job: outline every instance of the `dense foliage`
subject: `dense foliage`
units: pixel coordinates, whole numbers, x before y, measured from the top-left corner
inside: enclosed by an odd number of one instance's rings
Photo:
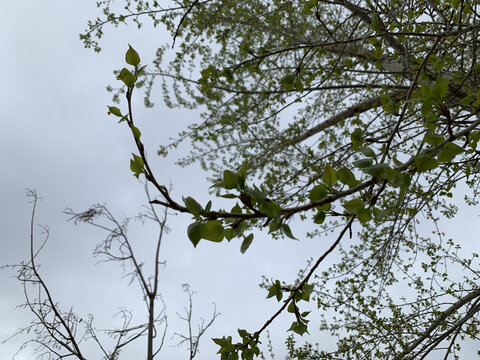
[[[133,21],[140,25],[149,18],[172,33],[173,56],[169,53],[172,43],[159,47],[154,64],[140,68],[140,56],[130,47],[125,60],[134,68],[121,70],[118,77],[125,86],[114,94],[126,93],[129,112],[125,115],[115,106],[109,110],[129,125],[140,153],[131,160],[131,168],[137,177],[143,174],[165,199],[153,202],[194,216],[187,233],[195,247],[201,239],[216,241],[240,237],[244,253],[253,240],[252,227],[265,228],[274,236],[299,236],[292,225],[295,218],[314,224],[307,236],[316,237],[328,231],[331,247],[299,275],[295,284],[265,281],[269,297],[275,297],[282,305],[260,330],[252,332],[240,330],[240,343],[229,337],[217,339],[222,359],[250,358],[259,351],[257,346],[263,332],[284,308],[293,314],[292,332],[302,335],[308,331],[308,317],[322,317],[321,328],[338,337],[337,349],[329,351],[309,345],[299,346],[289,337],[289,358],[310,359],[419,359],[430,356],[456,356],[464,338],[478,339],[480,296],[477,254],[465,258],[454,241],[444,239],[439,229],[429,236],[416,230],[421,218],[434,222],[455,215],[454,188],[459,185],[467,203],[476,206],[479,176],[480,72],[478,61],[479,8],[476,1],[452,0],[401,1],[395,0],[325,1],[195,0],[175,1],[169,9],[155,1],[128,0],[117,10],[110,1],[99,1],[104,16],[90,23],[82,38],[86,46],[100,50],[98,41],[106,25]],[[166,105],[202,109],[202,120],[188,127],[174,143],[160,145],[159,154],[165,156],[182,141],[192,141],[192,152],[179,163],[184,166],[196,161],[215,173],[214,183],[220,196],[233,199],[231,211],[213,210],[211,201],[205,207],[190,197],[177,202],[156,179],[144,151],[140,130],[134,125],[131,98],[135,87],[146,87],[146,105],[151,105],[150,90],[157,81],[162,84]],[[341,251],[341,260],[329,268],[320,269],[322,261],[334,250]],[[301,311],[302,301],[317,301],[318,311],[313,314]],[[357,222],[358,235],[351,241],[345,241]]]

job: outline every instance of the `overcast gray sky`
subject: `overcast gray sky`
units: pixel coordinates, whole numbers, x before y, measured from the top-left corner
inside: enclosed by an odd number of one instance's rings
[[[24,188],[36,189],[43,198],[38,207],[37,223],[50,226],[51,238],[40,256],[41,270],[54,295],[65,310],[73,306],[78,315],[94,314],[100,329],[115,326],[113,316],[120,307],[131,308],[142,319],[144,308],[137,285],[128,286],[116,264],[96,264],[90,253],[105,234],[86,225],[74,226],[62,212],[67,206],[80,211],[95,203],[105,203],[116,216],[135,215],[145,201],[142,185],[133,177],[129,169],[130,154],[134,150],[131,137],[126,129],[105,113],[112,96],[105,91],[106,85],[115,83],[112,71],[122,66],[125,52],[129,43],[136,48],[146,65],[160,43],[170,40],[158,30],[151,30],[147,24],[139,33],[134,26],[108,29],[102,42],[103,51],[99,54],[83,48],[78,35],[84,28],[87,20],[99,15],[94,1],[51,0],[42,2],[26,1],[5,2],[0,13],[0,32],[2,36],[0,63],[2,71],[0,94],[2,173],[0,180],[0,265],[17,263],[27,257],[31,206],[25,196]],[[161,275],[161,287],[169,318],[167,343],[163,351],[165,358],[187,359],[187,349],[170,347],[178,341],[171,338],[174,332],[186,331],[184,324],[177,319],[176,312],[181,312],[187,301],[180,284],[187,283],[198,293],[194,299],[194,316],[208,318],[212,312],[212,301],[222,314],[204,337],[198,359],[214,359],[217,348],[209,338],[235,334],[237,327],[256,331],[276,310],[275,300],[265,300],[266,292],[258,287],[262,275],[276,279],[292,280],[309,257],[321,254],[328,244],[325,239],[271,240],[266,233],[257,234],[253,244],[244,256],[239,252],[240,242],[216,244],[203,241],[195,250],[186,236],[186,228],[190,222],[189,216],[179,215],[169,219],[172,232],[165,237],[162,258],[168,261]],[[137,121],[160,180],[167,184],[172,181],[175,198],[191,195],[205,203],[209,199],[205,173],[195,166],[184,169],[172,165],[178,154],[162,160],[155,156],[155,147],[198,118],[198,112],[166,109],[157,95],[156,108],[148,110],[143,109],[141,96],[137,97],[135,103]],[[0,342],[28,323],[31,316],[26,310],[15,309],[23,300],[22,290],[13,273],[3,269],[0,273]],[[271,330],[276,352],[282,354],[285,331],[292,319],[287,316],[275,323]],[[138,252],[146,257],[152,252],[147,242],[155,237],[154,228],[138,228],[132,234],[138,237]],[[25,338],[19,337],[0,345],[0,359],[10,359]],[[477,216],[470,209],[469,215],[456,220],[455,233],[459,236],[469,236],[467,223]],[[27,359],[31,353],[25,351],[17,359]]]
[[[27,257],[31,206],[25,196],[24,188],[36,189],[43,198],[38,207],[37,223],[50,226],[51,237],[40,257],[41,271],[63,309],[73,308],[79,315],[94,314],[98,321],[97,328],[107,328],[115,323],[112,317],[120,307],[132,308],[140,316],[144,315],[139,291],[135,284],[129,287],[115,264],[96,264],[90,253],[104,234],[86,225],[74,226],[62,212],[67,206],[80,211],[95,203],[105,203],[116,216],[135,215],[145,201],[142,185],[133,177],[129,169],[129,159],[134,148],[128,130],[106,114],[112,96],[105,91],[106,85],[115,83],[112,71],[122,66],[125,52],[130,42],[137,50],[147,65],[159,44],[169,40],[158,29],[154,31],[147,26],[140,32],[133,26],[107,30],[102,43],[104,50],[99,54],[83,48],[78,36],[88,20],[99,15],[94,1],[51,0],[43,2],[23,1],[6,2],[0,14],[2,45],[0,60],[3,84],[0,88],[0,117],[3,126],[0,142],[2,153],[0,236],[0,265],[17,263]],[[169,318],[169,327],[164,355],[178,359],[187,358],[187,348],[170,348],[177,340],[170,340],[173,333],[187,330],[175,315],[188,303],[180,285],[187,282],[197,293],[194,299],[195,316],[207,318],[211,315],[214,301],[221,315],[203,340],[198,359],[215,359],[217,347],[209,338],[235,334],[237,328],[258,329],[276,309],[275,300],[265,300],[266,293],[258,287],[262,274],[277,279],[292,280],[309,257],[320,253],[326,245],[310,239],[299,242],[288,240],[274,241],[265,234],[257,234],[253,244],[245,255],[239,254],[240,241],[218,244],[201,242],[195,250],[185,234],[190,218],[182,215],[170,218],[169,223],[173,230],[165,238],[162,258],[168,262],[161,276],[161,286]],[[195,166],[184,169],[174,166],[175,154],[167,160],[156,158],[155,147],[198,118],[198,112],[166,109],[159,97],[154,110],[145,110],[139,93],[135,106],[136,117],[160,179],[166,184],[172,181],[174,196],[191,195],[205,203],[209,200],[205,173]],[[26,310],[14,309],[24,300],[20,284],[13,278],[14,273],[4,270],[0,274],[0,340],[4,340],[29,321],[31,316]],[[279,354],[283,351],[284,332],[293,319],[288,318],[279,322],[272,332]],[[9,359],[25,338],[19,337],[0,345],[0,359]],[[143,243],[155,237],[154,229],[147,228],[135,231]],[[144,255],[151,254],[151,247],[140,245],[139,252]],[[31,354],[26,350],[17,359],[26,359]]]

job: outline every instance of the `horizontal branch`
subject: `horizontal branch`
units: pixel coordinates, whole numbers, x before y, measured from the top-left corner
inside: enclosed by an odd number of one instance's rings
[[[326,120],[320,123],[306,131],[304,133],[289,141],[289,145],[296,144],[300,143],[314,135],[351,117],[364,112],[381,105],[381,95],[379,95],[357,103],[351,106],[345,110],[339,113],[332,116]],[[403,91],[395,91],[386,95],[392,98],[396,98],[406,93]]]
[[[281,209],[281,214],[284,215],[289,216],[331,203],[339,199],[358,192],[372,185],[376,184],[379,180],[373,177],[351,188],[331,194],[320,200],[294,207]],[[203,216],[208,219],[231,218],[242,220],[245,220],[257,218],[267,218],[268,216],[258,211],[254,213],[236,213],[216,211],[204,212]],[[432,146],[426,149],[426,151],[435,151],[439,149],[449,142],[459,139],[460,137],[468,135],[469,133],[480,125],[480,119],[477,119],[468,127],[450,137],[442,143],[436,146]],[[167,202],[159,200],[152,200],[151,204],[157,204],[171,208],[180,212],[190,213],[186,207],[179,204],[172,200],[166,192],[168,198]],[[394,168],[399,171],[404,171],[410,168],[415,162],[415,156],[412,156],[411,158],[401,165]],[[165,188],[162,186],[162,194],[165,193]]]

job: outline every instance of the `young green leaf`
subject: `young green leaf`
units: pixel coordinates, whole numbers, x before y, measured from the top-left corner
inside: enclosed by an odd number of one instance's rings
[[[122,69],[117,76],[117,79],[123,81],[123,77],[124,78],[127,76],[133,76],[131,72],[126,68],[122,68]]]
[[[441,162],[450,162],[455,156],[460,154],[464,152],[464,149],[458,145],[454,143],[450,142],[448,142],[441,148],[440,149],[438,153],[438,160]]]
[[[282,219],[279,217],[274,217],[270,222],[269,229],[269,233],[275,232],[276,231],[281,227],[282,223]]]
[[[254,184],[254,188],[247,187],[246,192],[249,195],[254,199],[259,202],[265,201],[266,197],[265,193],[256,186]]]
[[[314,223],[317,224],[321,224],[325,221],[326,215],[324,211],[320,211],[315,215],[314,219]]]
[[[267,298],[269,298],[274,296],[278,299],[276,300],[279,301],[282,299],[283,295],[281,284],[279,280],[276,280],[274,284],[269,288],[269,292],[267,296]]]
[[[281,230],[283,234],[292,239],[297,240],[293,235],[290,228],[288,224],[282,224],[281,226]]]
[[[123,116],[119,108],[111,106],[109,108],[108,106],[109,112],[118,117],[123,117]]]
[[[251,244],[253,240],[254,236],[253,234],[248,234],[250,235],[246,236],[242,242],[240,250],[242,254],[244,254]]]
[[[237,175],[238,175],[238,180],[240,188],[243,189],[245,188],[246,178],[247,174],[248,162],[245,160],[242,164],[242,165]]]
[[[353,165],[358,168],[361,169],[371,166],[373,164],[373,160],[372,159],[364,158],[366,159],[361,159],[353,162]]]
[[[228,229],[224,229],[224,237],[229,241],[234,238],[237,234],[237,231],[235,229],[231,228],[226,228]]]
[[[321,184],[319,185],[317,185],[310,190],[309,194],[309,198],[311,202],[317,201],[322,199],[326,197],[328,193],[328,191],[325,185]]]
[[[212,201],[211,200],[209,201],[208,202],[205,207],[205,212],[209,212],[211,209],[212,205]]]
[[[202,236],[204,239],[215,242],[220,242],[223,240],[224,236],[224,229],[221,221],[217,220],[210,220],[205,223],[205,229]]]
[[[338,176],[336,171],[329,165],[331,164],[326,164],[323,175],[323,180],[326,185],[331,186],[335,184],[338,180]]]
[[[195,248],[203,236],[205,232],[205,224],[201,222],[195,222],[191,224],[190,224],[187,231],[188,236]]]
[[[280,216],[281,212],[281,207],[273,202],[269,201],[264,201],[260,203],[259,210],[261,212],[268,216],[270,218],[275,218]]]
[[[449,90],[449,79],[445,78],[438,78],[433,85],[431,89],[431,96],[441,100],[442,99],[443,99],[448,92]]]
[[[236,188],[239,184],[239,176],[233,172],[229,170],[225,170],[223,174],[223,185],[225,189],[232,189]]]
[[[236,205],[231,209],[231,213],[236,213],[240,214],[242,213],[242,209],[241,208],[238,204],[237,202]]]
[[[355,198],[346,202],[342,205],[347,211],[353,214],[355,214],[359,211],[364,208],[364,204],[363,200],[359,198]]]
[[[403,173],[397,172],[394,176],[388,179],[389,184],[396,188],[399,187],[408,187],[410,184],[411,180],[411,176],[407,173]]]
[[[424,141],[429,144],[433,146],[434,146],[441,144],[444,140],[445,142],[445,137],[441,135],[432,133],[426,133],[424,137]]]
[[[375,220],[380,221],[384,220],[388,214],[388,211],[380,209],[376,207],[374,207],[373,210],[373,215],[375,219]]]
[[[196,200],[191,197],[184,197],[183,200],[189,212],[195,216],[195,217],[199,217],[204,211],[202,207]]]
[[[375,158],[376,156],[374,151],[369,147],[361,147],[356,150],[364,155],[369,158]]]
[[[338,176],[340,182],[350,187],[350,188],[358,184],[358,182],[355,177],[355,176],[352,171],[345,167],[341,167],[337,172]]]
[[[125,58],[126,63],[133,66],[138,66],[140,63],[140,58],[138,53],[129,45],[129,48],[126,53]]]
[[[141,173],[143,173],[144,169],[144,162],[142,158],[141,157],[134,154],[131,155],[133,155],[133,159],[130,160],[130,167],[131,171],[135,174],[133,175],[138,178]]]
[[[291,313],[296,313],[294,312],[298,311],[298,307],[296,305],[294,301],[291,301],[288,306],[287,309],[287,311]]]
[[[138,140],[139,140],[141,136],[141,132],[140,131],[136,126],[132,125],[131,130],[133,134],[135,139]]]
[[[370,209],[362,208],[356,212],[356,215],[359,221],[363,223],[365,223],[371,220],[372,217]]]
[[[354,149],[360,147],[362,143],[362,137],[363,133],[361,129],[360,128],[356,128],[351,134],[350,137],[352,142],[352,146]]]
[[[304,284],[302,288],[302,294],[303,292],[302,300],[309,302],[310,300],[310,296],[314,288],[314,285],[312,284]],[[309,312],[306,313],[306,315],[304,315],[305,313],[306,312],[302,313],[302,317],[305,317]]]
[[[438,165],[438,161],[431,155],[426,153],[419,153],[415,158],[415,164],[419,173],[424,172],[435,169]]]
[[[305,323],[294,321],[291,326],[288,330],[288,331],[292,331],[301,336],[303,336],[304,333],[308,333],[308,329],[306,324]]]

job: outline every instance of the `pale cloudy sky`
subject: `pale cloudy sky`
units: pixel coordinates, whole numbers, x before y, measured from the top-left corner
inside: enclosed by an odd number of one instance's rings
[[[2,85],[0,89],[0,104],[2,171],[0,179],[0,265],[18,263],[28,256],[29,223],[31,208],[25,195],[24,188],[36,189],[43,199],[38,206],[37,223],[50,227],[51,237],[40,257],[41,270],[54,295],[64,309],[72,307],[79,315],[94,314],[99,329],[111,327],[115,322],[112,317],[120,307],[132,308],[142,321],[144,308],[136,285],[128,286],[119,269],[115,264],[98,264],[91,256],[92,249],[105,235],[86,225],[74,226],[62,212],[67,206],[80,211],[95,203],[105,203],[116,216],[135,215],[145,201],[142,185],[133,177],[129,169],[129,158],[134,149],[128,130],[106,114],[106,106],[111,103],[111,95],[105,91],[106,85],[116,83],[112,71],[122,66],[125,52],[130,42],[137,50],[147,65],[159,44],[170,40],[158,29],[154,31],[147,26],[140,32],[133,26],[107,30],[102,43],[104,50],[99,54],[83,48],[78,36],[88,20],[99,15],[94,1],[49,0],[40,2],[28,1],[4,2],[0,16]],[[190,222],[189,216],[180,215],[170,218],[169,224],[174,230],[164,238],[163,257],[168,262],[161,276],[161,286],[169,318],[169,326],[164,356],[177,359],[187,358],[187,348],[171,348],[177,340],[171,340],[173,333],[186,331],[184,324],[177,319],[176,312],[182,312],[187,300],[180,285],[187,282],[197,293],[194,299],[194,316],[209,318],[214,301],[221,315],[202,341],[198,359],[215,359],[217,347],[209,338],[236,334],[237,327],[256,331],[276,310],[275,300],[265,300],[266,292],[258,287],[262,275],[277,279],[292,280],[309,257],[318,255],[328,245],[317,240],[304,240],[300,242],[289,240],[274,241],[265,234],[257,234],[253,244],[245,255],[239,253],[240,242],[217,244],[202,242],[195,250],[186,236],[186,228]],[[155,154],[156,147],[190,123],[198,119],[198,112],[165,109],[159,97],[154,110],[144,110],[140,93],[136,100],[136,117],[160,179],[166,183],[173,182],[173,192],[176,197],[191,195],[205,204],[209,198],[205,173],[195,166],[184,169],[172,165],[178,154],[166,159],[158,159]],[[32,316],[25,310],[14,308],[22,302],[22,289],[11,271],[4,270],[0,272],[0,359],[10,359],[25,338],[19,337],[5,343],[1,342],[27,323]],[[154,229],[139,227],[132,233],[138,236],[138,252],[146,256],[151,255],[151,248],[144,244],[155,237]],[[284,333],[292,319],[287,317],[271,330],[279,355],[283,352]],[[30,354],[27,349],[17,359],[28,359]]]
[[[120,307],[132,308],[142,322],[144,308],[138,288],[134,285],[129,287],[115,264],[97,264],[91,255],[92,249],[105,235],[86,225],[74,226],[62,212],[67,206],[80,211],[95,203],[105,203],[116,216],[135,215],[145,201],[143,188],[129,171],[129,157],[134,148],[128,131],[105,113],[112,97],[105,90],[106,85],[115,83],[112,71],[122,66],[125,52],[130,42],[138,51],[147,65],[159,44],[170,40],[160,31],[145,26],[140,33],[134,26],[106,30],[102,45],[104,49],[99,55],[83,48],[78,36],[88,20],[99,15],[94,1],[51,0],[42,2],[26,1],[6,1],[0,14],[1,66],[0,106],[2,169],[0,180],[0,265],[18,263],[28,256],[28,229],[31,209],[24,192],[25,188],[36,189],[43,198],[38,207],[37,223],[50,226],[51,237],[40,258],[42,273],[63,310],[72,307],[79,315],[94,314],[99,329],[115,326],[113,316]],[[180,285],[187,282],[197,293],[194,299],[194,316],[209,318],[214,301],[221,315],[202,341],[198,360],[218,358],[215,354],[217,347],[209,338],[235,334],[237,327],[256,331],[276,310],[275,300],[265,300],[266,292],[258,287],[262,275],[276,279],[293,280],[308,258],[320,255],[329,243],[326,239],[272,240],[265,233],[257,234],[253,244],[244,256],[239,253],[240,242],[215,244],[204,241],[195,250],[185,234],[190,218],[181,214],[168,220],[173,231],[165,237],[162,258],[168,261],[161,275],[161,287],[169,318],[167,341],[162,354],[165,358],[187,359],[187,348],[170,347],[178,341],[171,338],[175,332],[187,331],[176,315],[188,303]],[[183,169],[173,165],[178,153],[165,160],[155,157],[155,147],[198,118],[198,112],[166,109],[158,97],[155,109],[145,110],[139,95],[135,104],[137,120],[160,180],[167,184],[172,181],[176,198],[191,195],[205,204],[209,199],[205,173],[195,166]],[[27,323],[32,315],[15,307],[23,302],[22,290],[13,273],[3,269],[0,275],[0,359],[10,359],[26,338],[18,337],[6,343],[1,342]],[[471,237],[472,219],[479,221],[474,210],[470,209],[448,227],[458,236]],[[147,241],[156,237],[152,227],[138,227],[131,233],[137,237],[138,253],[147,258],[152,253]],[[286,316],[273,325],[271,332],[277,354],[284,353],[283,343],[291,318]],[[24,351],[17,359],[27,359],[31,353]],[[314,342],[329,343],[326,338],[315,338]],[[142,343],[130,353],[144,350]]]

